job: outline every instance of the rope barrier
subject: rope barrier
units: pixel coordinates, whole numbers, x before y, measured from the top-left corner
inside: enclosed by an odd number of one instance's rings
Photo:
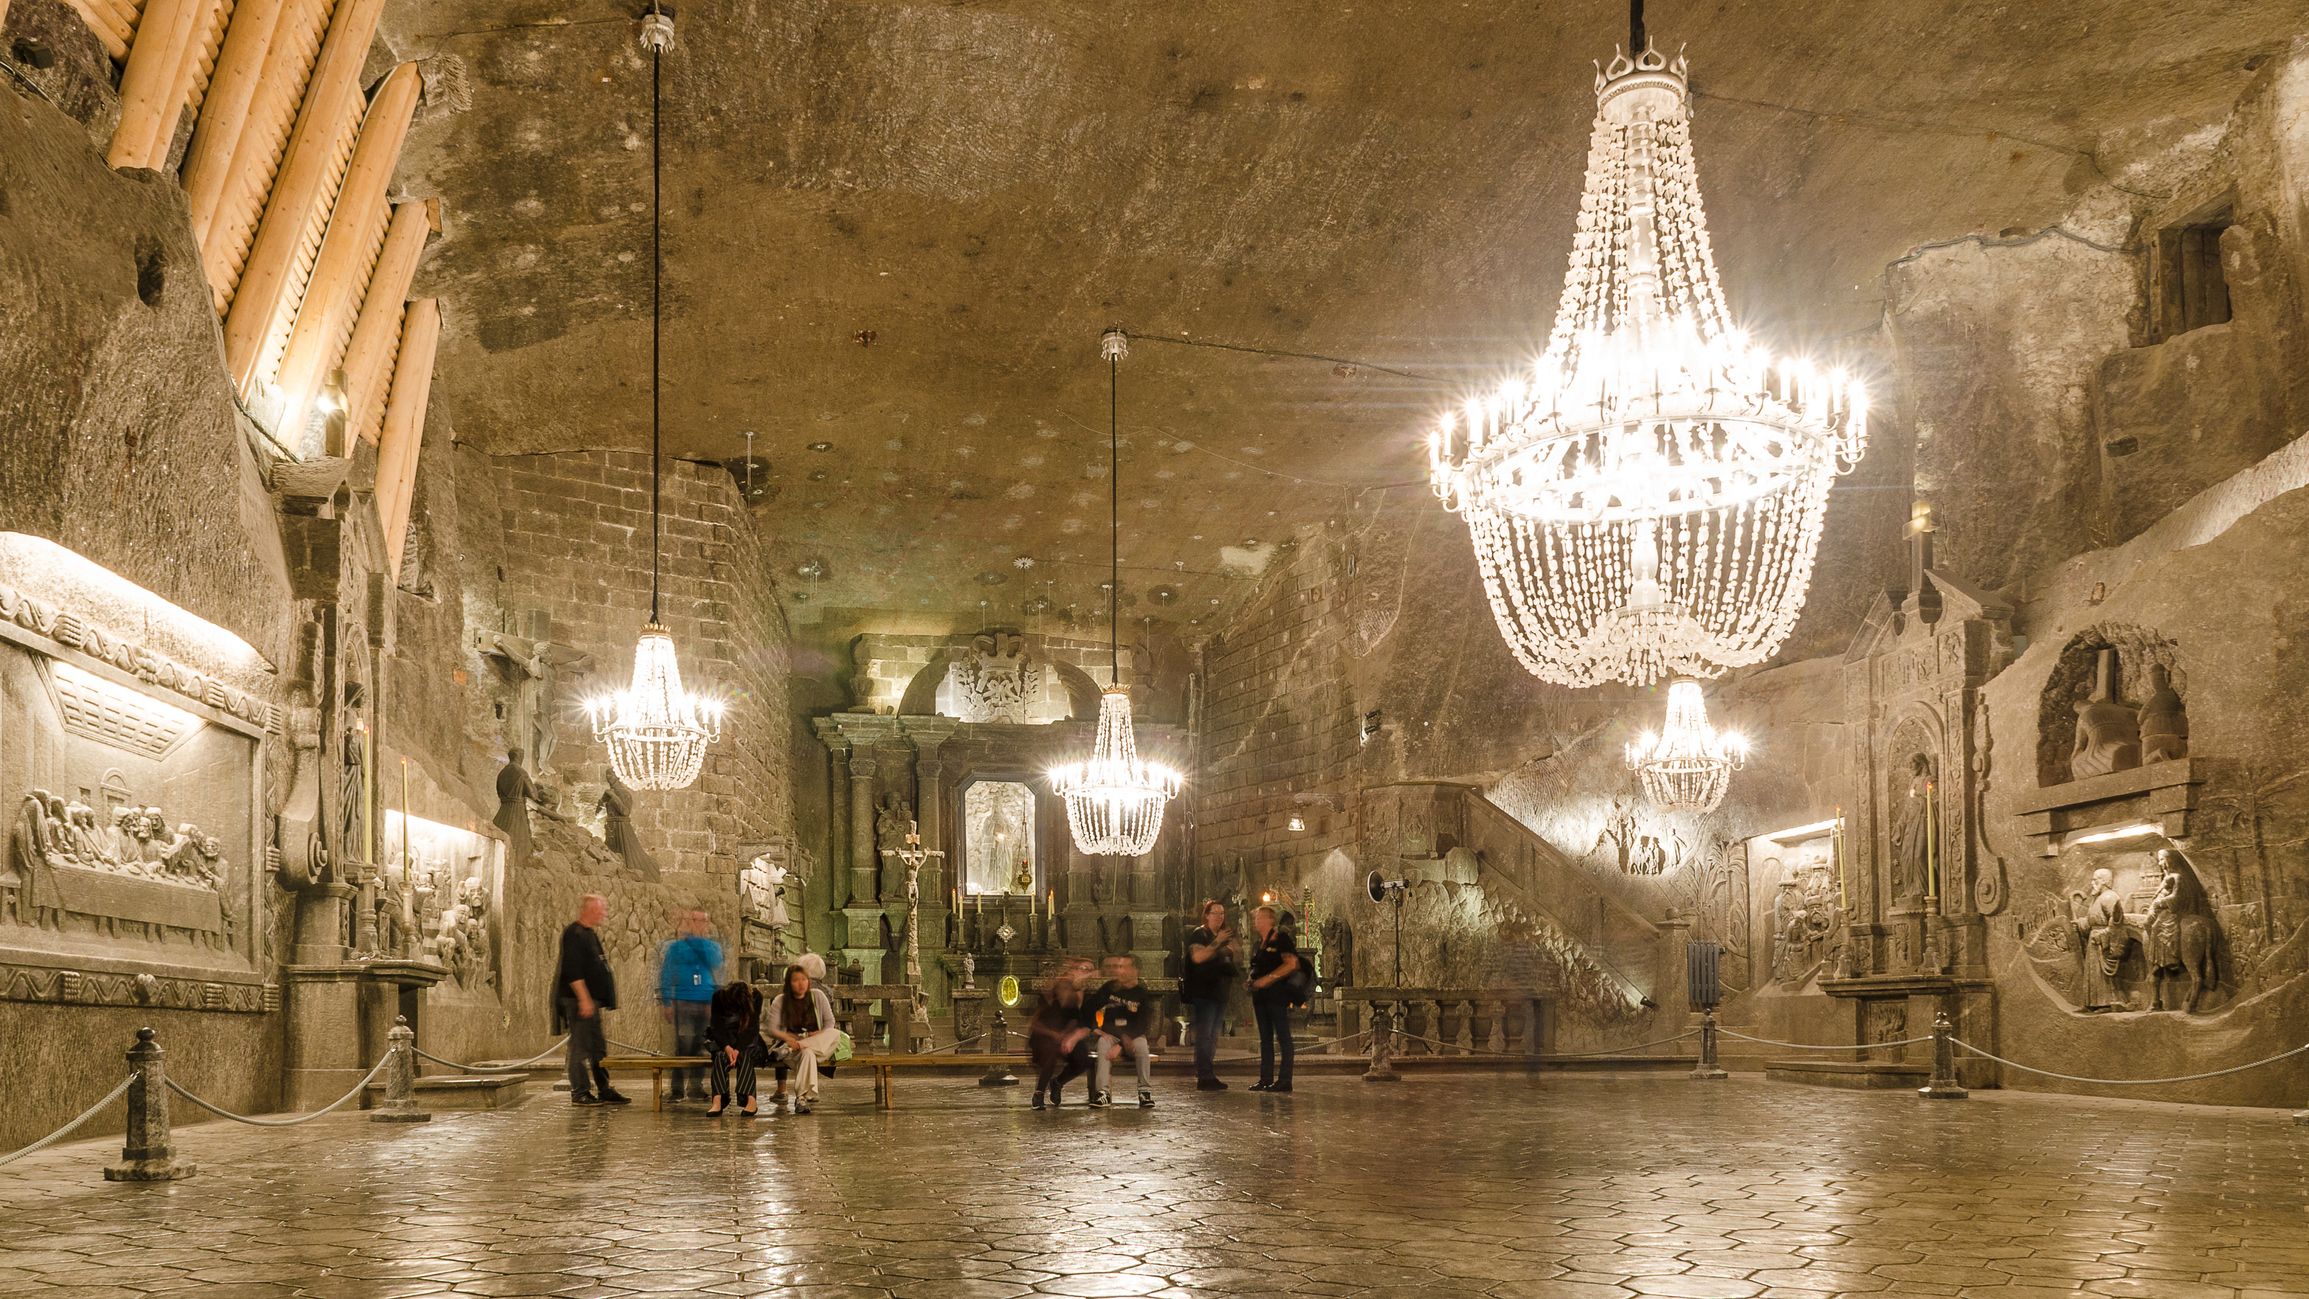
[[[63,1126],[44,1137],[16,1151],[0,1157],[0,1168],[48,1147],[84,1125],[127,1092],[137,1079],[137,1074],[131,1073],[108,1094]]]
[[[344,1095],[322,1109],[290,1119],[266,1119],[238,1114],[218,1106],[195,1094],[171,1078],[165,1080],[169,1089],[199,1107],[222,1118],[254,1126],[271,1127],[293,1127],[321,1118],[354,1100],[391,1062],[393,1054],[390,1048],[370,1071]]]
[[[2115,1079],[2093,1078],[2067,1074],[2026,1065],[1998,1056],[1958,1039],[1951,1038],[1952,1045],[2002,1065],[2038,1075],[2077,1083],[2105,1086],[2151,1086],[2203,1080],[2243,1072],[2309,1052],[2309,1043],[2251,1063],[2193,1074],[2161,1078],[2133,1079]]]
[[[418,1057],[436,1064],[468,1073],[500,1073],[525,1068],[543,1060],[565,1046],[568,1039],[565,1035],[539,1053],[522,1061],[486,1066],[453,1061],[432,1054],[420,1048],[411,1047]]]
[[[946,1045],[928,1048],[915,1053],[919,1055],[932,1055],[948,1052],[953,1052],[970,1043],[984,1039],[988,1035],[982,1032]]]
[[[1758,1037],[1719,1027],[1717,1031],[1720,1035],[1756,1043],[1789,1049],[1825,1051],[1863,1051],[1875,1049],[1903,1047],[1932,1042],[1933,1038],[1929,1035],[1897,1041],[1846,1045],[1796,1043]]]

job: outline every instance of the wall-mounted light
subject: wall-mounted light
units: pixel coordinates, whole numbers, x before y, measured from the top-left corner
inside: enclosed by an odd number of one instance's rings
[[[1837,820],[1833,818],[1768,833],[1758,837],[1778,844],[1787,845],[1825,836],[1837,826]]]
[[[2066,846],[2076,846],[2121,840],[2159,834],[2163,828],[2158,824],[2150,822],[2139,822],[2097,831],[2065,840]]]
[[[1290,832],[1297,833],[1304,832],[1307,828],[1306,822],[1303,816],[1294,813],[1288,818],[1287,828]]]

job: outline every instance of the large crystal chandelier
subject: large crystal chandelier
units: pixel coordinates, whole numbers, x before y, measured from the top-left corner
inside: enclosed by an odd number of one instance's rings
[[[1829,487],[1863,453],[1867,403],[1860,385],[1840,371],[1823,372],[1800,360],[1776,360],[1732,326],[1714,266],[1693,162],[1685,60],[1668,61],[1644,39],[1640,0],[1634,0],[1631,46],[1598,73],[1596,114],[1574,247],[1547,349],[1529,372],[1444,418],[1428,441],[1435,492],[1467,521],[1492,609],[1511,650],[1534,675],[1567,685],[1648,684],[1666,675],[1708,676],[1768,659],[1793,628],[1809,585]]]
[[[1670,685],[1665,724],[1660,732],[1645,732],[1627,748],[1627,764],[1638,773],[1647,798],[1663,808],[1699,812],[1713,811],[1725,797],[1731,772],[1743,766],[1749,749],[1745,738],[1734,732],[1719,732],[1709,725],[1699,683],[1681,678]]]
[[[1136,748],[1129,693],[1119,674],[1119,464],[1118,361],[1127,354],[1127,337],[1119,330],[1108,330],[1101,339],[1102,352],[1110,365],[1110,580],[1108,584],[1110,644],[1110,683],[1101,695],[1096,739],[1088,759],[1055,767],[1048,773],[1053,789],[1064,802],[1075,848],[1086,855],[1137,857],[1151,851],[1159,835],[1166,805],[1179,792],[1182,777],[1170,767],[1141,759]]]
[[[722,705],[687,690],[683,685],[674,641],[660,619],[661,497],[660,365],[662,244],[662,155],[659,124],[662,102],[661,55],[673,40],[673,19],[654,5],[643,21],[641,41],[651,54],[653,106],[652,166],[651,511],[652,555],[650,617],[637,643],[630,687],[588,700],[586,706],[595,736],[606,745],[613,774],[633,789],[666,790],[685,788],[697,780],[708,746],[719,738]]]

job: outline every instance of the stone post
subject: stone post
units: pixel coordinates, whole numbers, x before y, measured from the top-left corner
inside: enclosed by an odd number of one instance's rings
[[[829,894],[835,904],[828,908],[837,910],[851,902],[842,888],[843,872],[850,857],[850,843],[852,835],[848,744],[828,737],[830,777],[829,796],[830,831],[826,864],[828,868]]]
[[[117,1182],[148,1182],[181,1180],[193,1176],[197,1166],[174,1159],[163,1050],[157,1045],[155,1031],[149,1027],[138,1029],[137,1042],[125,1055],[136,1077],[126,1095],[128,1109],[121,1163],[105,1168],[104,1179]]]
[[[1716,1011],[1712,1006],[1704,1010],[1700,1032],[1700,1053],[1697,1066],[1689,1076],[1696,1080],[1725,1080],[1729,1075],[1718,1064],[1718,1027]]]
[[[414,1099],[414,1085],[417,1073],[413,1030],[409,1027],[406,1017],[397,1016],[394,1025],[387,1034],[390,1059],[385,1072],[385,1089],[383,1099],[371,1114],[371,1121],[381,1123],[416,1123],[430,1121],[430,1114],[417,1108]]]
[[[1933,1073],[1926,1086],[1919,1089],[1919,1095],[1925,1098],[1949,1100],[1967,1098],[1968,1092],[1959,1082],[1955,1066],[1952,1022],[1944,1009],[1935,1018],[1933,1030]]]
[[[986,1040],[991,1054],[1005,1054],[1008,1050],[1008,1026],[1004,1008],[996,998],[993,1008],[991,1026]],[[1004,1063],[994,1063],[978,1081],[980,1087],[1016,1086],[1019,1080]]]
[[[1372,1024],[1368,1067],[1362,1076],[1365,1081],[1395,1082],[1401,1079],[1393,1064],[1396,1022],[1401,1008],[1399,1002],[1374,1001],[1371,1006]]]

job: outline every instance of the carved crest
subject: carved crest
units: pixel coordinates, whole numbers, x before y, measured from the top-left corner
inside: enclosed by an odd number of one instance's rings
[[[956,659],[952,672],[957,717],[966,722],[1026,722],[1029,708],[1040,696],[1042,684],[1041,666],[1027,662],[1024,638],[1014,633],[995,633],[974,637],[969,651]]]

